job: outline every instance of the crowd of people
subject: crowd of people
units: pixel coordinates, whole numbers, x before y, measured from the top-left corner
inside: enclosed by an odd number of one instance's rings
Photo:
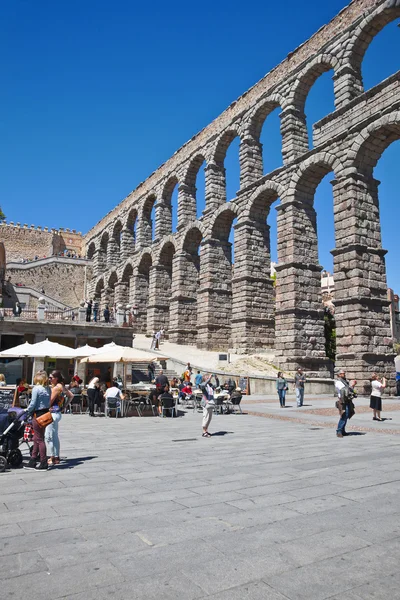
[[[335,392],[337,396],[336,407],[339,412],[339,420],[336,431],[337,437],[341,438],[348,435],[345,428],[348,421],[355,413],[355,408],[353,400],[357,397],[356,388],[357,380],[347,381],[345,370],[341,368],[336,369],[335,388]],[[370,382],[371,386],[370,403],[370,408],[372,411],[374,421],[384,421],[381,417],[382,405],[382,394],[387,385],[387,381],[384,377],[380,377],[377,373],[372,373]],[[294,378],[294,389],[296,396],[297,408],[303,407],[306,380],[306,376],[301,368],[298,368]],[[286,394],[289,389],[289,385],[287,380],[284,376],[283,372],[278,372],[276,382],[276,387],[281,408],[285,408]],[[400,397],[400,390],[398,385],[396,392]]]
[[[98,301],[90,299],[85,302],[86,314],[86,322],[91,322],[93,317],[93,322],[97,322],[101,321],[101,313]],[[112,306],[111,309],[107,304],[102,312],[103,319],[105,323],[115,322],[116,307]]]

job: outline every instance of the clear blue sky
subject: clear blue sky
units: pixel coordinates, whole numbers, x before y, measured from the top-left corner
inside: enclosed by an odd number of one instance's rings
[[[308,0],[306,12],[303,3],[293,0],[279,3],[251,0],[245,4],[236,0],[204,1],[200,4],[177,1],[136,2],[131,0],[2,0],[0,10],[1,81],[2,85],[0,126],[1,146],[0,204],[9,220],[44,226],[74,228],[85,232],[182,145],[347,4],[347,0]],[[398,141],[388,149],[377,167],[376,175],[381,181],[381,207],[384,247],[390,250],[387,259],[389,284],[400,292],[400,274],[396,262],[397,207],[398,187],[396,180],[400,150]],[[367,89],[400,68],[400,31],[393,22],[372,43],[365,59],[363,73]],[[316,199],[320,244],[320,261],[327,270],[333,269],[330,251],[334,246],[332,196],[328,177],[318,188]],[[309,125],[333,110],[333,89],[330,73],[318,80],[311,92],[306,106]],[[262,135],[269,170],[281,164],[278,115],[272,115],[267,121]],[[237,147],[234,142],[229,150],[226,162],[228,173],[228,196],[233,197],[238,187]],[[271,215],[273,257],[276,253],[275,215]],[[199,179],[199,197],[203,187]]]

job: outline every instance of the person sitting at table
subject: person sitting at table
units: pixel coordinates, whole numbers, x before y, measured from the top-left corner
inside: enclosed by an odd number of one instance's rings
[[[177,377],[173,377],[170,382],[170,387],[173,388],[177,388],[179,383],[179,379],[178,381]]]
[[[166,385],[169,389],[169,384],[167,376],[164,374],[163,370],[160,370],[159,374],[155,380],[157,392],[160,394],[162,393]]]
[[[106,401],[106,405],[108,400],[114,400],[119,401],[119,405],[121,406],[121,402],[125,397],[121,390],[116,385],[112,385],[111,387],[107,389],[104,395]],[[121,414],[123,414],[122,407],[121,408]]]
[[[1,373],[0,374],[0,387],[2,387],[6,386],[6,384],[5,375]]]
[[[192,396],[193,392],[192,390],[192,386],[190,382],[187,382],[185,386],[179,391],[178,400],[184,399],[186,395]]]
[[[172,395],[169,390],[169,385],[166,385],[164,389],[164,390],[159,397],[159,413],[161,417],[163,414],[162,410],[162,406],[165,408],[170,409],[169,412],[169,416],[173,417],[174,415],[174,399]]]

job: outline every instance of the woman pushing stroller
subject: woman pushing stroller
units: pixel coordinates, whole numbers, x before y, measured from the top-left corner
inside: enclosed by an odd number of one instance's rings
[[[48,469],[45,439],[45,428],[38,423],[37,418],[49,412],[51,395],[51,391],[48,382],[47,374],[43,371],[38,371],[34,377],[34,385],[32,391],[31,401],[27,409],[27,415],[32,417],[33,437],[33,448],[31,458],[28,463],[24,468],[31,469],[38,471],[44,471]],[[40,458],[39,466],[36,464]]]

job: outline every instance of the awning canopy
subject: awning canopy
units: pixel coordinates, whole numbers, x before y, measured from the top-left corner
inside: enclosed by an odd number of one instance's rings
[[[113,346],[109,345],[108,348],[104,347],[105,351],[82,359],[81,363],[128,363],[143,362],[150,362],[154,360],[168,360],[168,358],[156,355],[152,353],[130,347],[120,346],[114,344]]]
[[[15,347],[5,351],[0,354],[0,357],[22,357],[43,358],[47,357],[56,358],[74,358],[74,349],[48,340],[47,338],[46,340],[33,344],[26,343]]]
[[[89,356],[106,351],[104,347],[99,348],[93,347],[87,344],[83,346],[75,349],[74,352],[74,357],[76,358],[80,358]]]
[[[14,357],[19,358],[31,356],[30,349],[34,346],[28,342],[25,343],[6,350],[0,353],[0,358],[5,358]]]

